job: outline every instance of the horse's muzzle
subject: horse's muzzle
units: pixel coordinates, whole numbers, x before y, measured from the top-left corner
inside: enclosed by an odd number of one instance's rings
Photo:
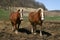
[[[44,17],[42,17],[41,20],[44,20]]]
[[[23,18],[20,18],[21,21],[23,21]]]

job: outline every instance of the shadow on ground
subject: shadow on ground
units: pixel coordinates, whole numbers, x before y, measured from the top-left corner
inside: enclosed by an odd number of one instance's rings
[[[17,31],[23,33],[32,34],[30,30],[29,32],[29,30],[24,28],[21,28]],[[42,32],[43,35],[47,35],[48,37],[52,35],[52,34],[48,32],[42,31]],[[39,34],[40,32],[40,30],[36,30],[36,33]]]
[[[17,31],[20,32],[30,34],[32,33],[28,30],[24,28],[21,28]]]
[[[42,35],[47,35],[48,37],[52,35],[51,33],[44,31],[42,31]],[[36,30],[37,33],[40,33],[40,30]]]

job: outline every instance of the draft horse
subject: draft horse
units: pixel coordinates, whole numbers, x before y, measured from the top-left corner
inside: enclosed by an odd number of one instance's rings
[[[10,15],[10,20],[13,27],[12,30],[17,34],[18,33],[17,30],[18,30],[22,20],[23,20],[23,10],[22,8],[22,13],[21,13],[19,8],[16,12],[12,12]]]
[[[29,17],[28,17],[30,22],[32,26],[31,32],[34,34],[36,34],[36,25],[40,25],[41,27],[40,32],[40,36],[42,36],[42,31],[41,33],[42,29],[42,24],[44,20],[44,18],[43,9],[41,8],[39,8],[33,12],[31,12],[29,13]]]

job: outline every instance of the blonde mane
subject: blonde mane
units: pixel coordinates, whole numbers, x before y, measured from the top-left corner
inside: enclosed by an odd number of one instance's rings
[[[43,13],[43,8],[39,8],[35,11],[38,12],[40,9]]]
[[[41,11],[41,20],[44,20],[43,8],[39,8],[35,11],[38,12],[40,9]]]

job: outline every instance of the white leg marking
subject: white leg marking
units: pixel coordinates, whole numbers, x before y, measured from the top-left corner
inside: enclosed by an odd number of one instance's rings
[[[33,34],[36,35],[36,33]]]
[[[32,34],[33,32],[33,27],[31,30]]]
[[[31,32],[35,35],[37,34],[32,31],[34,31],[32,27]]]
[[[40,31],[40,36],[42,36],[42,31]]]

